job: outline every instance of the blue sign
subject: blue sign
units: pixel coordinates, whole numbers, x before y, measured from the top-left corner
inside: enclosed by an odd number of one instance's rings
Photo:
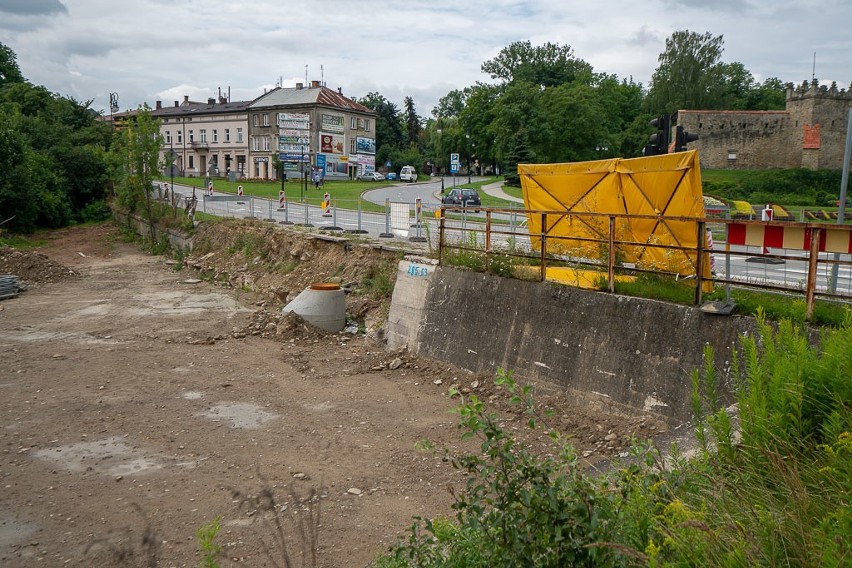
[[[457,163],[452,163],[450,166],[450,171],[453,175],[454,174],[458,173],[459,169],[459,164]]]
[[[386,169],[387,168],[391,168],[392,166],[392,165],[391,161],[387,161],[385,164]]]
[[[320,168],[324,175],[326,168],[326,155],[324,154],[317,154],[316,157],[316,164],[318,168]]]

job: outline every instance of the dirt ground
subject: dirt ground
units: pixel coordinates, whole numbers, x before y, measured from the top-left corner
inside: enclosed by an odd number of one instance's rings
[[[527,434],[490,377],[476,376],[443,363],[384,350],[380,325],[388,301],[362,289],[365,277],[377,281],[396,260],[367,247],[319,242],[294,233],[262,248],[256,238],[276,229],[257,222],[200,234],[198,250],[180,263],[142,252],[135,244],[124,242],[113,225],[64,230],[42,236],[49,242],[35,254],[0,249],[0,274],[16,274],[29,288],[18,297],[0,302],[0,485],[0,564],[4,566],[197,566],[200,558],[196,530],[220,516],[221,565],[270,566],[285,565],[274,522],[280,521],[292,564],[301,566],[303,550],[314,551],[317,567],[365,566],[398,539],[406,537],[414,515],[452,515],[449,488],[464,483],[440,450],[455,452],[474,447],[460,442],[449,388],[480,396],[504,416],[506,427],[546,451],[546,435]],[[539,385],[541,405],[555,410],[551,425],[572,436],[578,452],[592,464],[622,452],[631,434],[646,438],[667,428],[651,416],[627,416],[576,405],[553,386]],[[324,334],[278,312],[284,303],[311,281],[331,279],[351,288],[346,307],[366,333]],[[416,448],[424,438],[434,442],[437,453]]]

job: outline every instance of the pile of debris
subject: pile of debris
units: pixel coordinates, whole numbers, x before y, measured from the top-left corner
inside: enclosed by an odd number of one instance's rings
[[[3,245],[0,249],[0,274],[14,275],[22,281],[30,285],[59,282],[81,276],[78,272],[52,260],[45,255],[37,252],[16,249]]]

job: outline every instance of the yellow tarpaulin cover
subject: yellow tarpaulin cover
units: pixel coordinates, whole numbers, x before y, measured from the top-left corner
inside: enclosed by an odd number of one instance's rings
[[[616,218],[615,240],[638,244],[616,244],[616,261],[635,263],[638,267],[675,272],[684,276],[695,275],[698,220],[704,217],[704,209],[699,162],[696,150],[663,155],[630,159],[617,159],[561,164],[518,164],[526,209],[531,210],[557,211],[546,215],[547,252],[586,258],[605,258],[609,233],[609,218],[605,216],[581,215],[585,213],[648,215],[654,219]],[[532,247],[540,251],[542,227],[542,214],[529,212],[528,226]],[[689,248],[685,251],[644,246],[648,244],[676,245]],[[704,254],[702,276],[710,277],[709,255]],[[603,239],[603,243],[578,240],[590,238]],[[706,245],[706,235],[702,235],[702,243]]]

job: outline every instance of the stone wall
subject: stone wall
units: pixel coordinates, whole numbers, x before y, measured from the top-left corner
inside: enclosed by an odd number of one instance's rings
[[[838,89],[836,85],[822,86],[815,80],[810,83],[806,82],[796,88],[788,84],[785,111],[730,111],[680,110],[677,114],[677,123],[690,133],[699,134],[699,139],[688,147],[698,149],[702,167],[717,169],[755,169],[778,168],[842,169],[849,111],[852,107],[852,90]]]

